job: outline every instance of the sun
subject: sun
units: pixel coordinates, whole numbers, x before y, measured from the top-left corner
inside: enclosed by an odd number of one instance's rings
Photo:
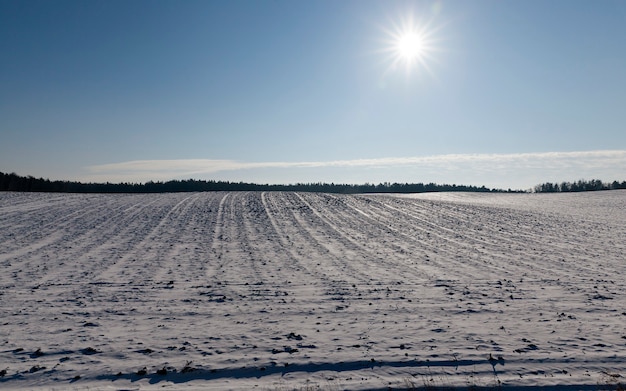
[[[397,55],[407,61],[415,61],[424,54],[425,46],[424,38],[416,33],[410,32],[398,37],[396,45]]]
[[[433,26],[433,20],[427,21],[421,20],[413,14],[409,14],[397,23],[391,23],[391,28],[383,28],[386,38],[384,41],[385,47],[381,50],[386,53],[388,64],[387,72],[394,72],[399,69],[404,68],[406,75],[409,76],[414,73],[427,73],[434,76],[431,66],[438,48],[436,33],[438,29]]]

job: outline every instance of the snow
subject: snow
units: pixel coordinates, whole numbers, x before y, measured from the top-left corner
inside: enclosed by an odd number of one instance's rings
[[[626,191],[612,191],[574,194],[502,194],[442,193],[405,196],[254,192],[91,195],[80,194],[0,193],[0,389],[54,390],[258,389],[262,390],[319,389],[379,390],[418,387],[569,387],[573,389],[611,388],[624,381],[626,362],[626,292],[623,282],[626,269]]]

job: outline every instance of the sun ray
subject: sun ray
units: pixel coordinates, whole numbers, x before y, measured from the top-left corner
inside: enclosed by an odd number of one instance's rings
[[[393,72],[403,68],[407,77],[414,73],[425,72],[434,77],[430,64],[435,60],[434,55],[439,49],[437,46],[437,41],[435,36],[436,30],[433,25],[433,20],[427,21],[417,19],[414,14],[410,13],[398,22],[392,22],[389,27],[382,29],[387,38],[384,41],[385,46],[382,51],[386,54],[387,61],[389,65],[386,72]]]

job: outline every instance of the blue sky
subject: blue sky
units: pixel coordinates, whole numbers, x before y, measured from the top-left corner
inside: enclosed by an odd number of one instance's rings
[[[626,180],[626,1],[416,1],[0,1],[0,171],[59,179],[138,182],[182,178],[240,180],[261,183],[330,182],[355,183],[391,181],[471,184],[507,188],[528,188],[540,182],[598,178],[607,181]],[[410,28],[421,33],[424,43],[420,56],[409,65],[395,50],[397,38]]]

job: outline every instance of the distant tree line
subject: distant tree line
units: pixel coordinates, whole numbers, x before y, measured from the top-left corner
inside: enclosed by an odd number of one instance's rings
[[[626,189],[626,181],[621,182],[615,181],[608,183],[604,183],[600,180],[594,179],[589,181],[583,180],[579,180],[575,182],[549,183],[551,182],[540,184],[535,186],[534,191],[538,193],[568,192],[573,192],[592,191],[603,190]]]
[[[173,180],[165,182],[127,183],[84,183],[72,181],[52,181],[48,179],[20,176],[14,173],[8,174],[0,172],[0,191],[39,192],[90,193],[150,193],[183,192],[226,191],[291,191],[337,193],[353,194],[360,193],[398,193],[449,192],[520,192],[520,191],[492,189],[484,187],[428,183],[397,183],[363,184],[359,185],[327,183],[302,183],[285,185],[257,184],[251,183],[192,179],[184,180]]]

